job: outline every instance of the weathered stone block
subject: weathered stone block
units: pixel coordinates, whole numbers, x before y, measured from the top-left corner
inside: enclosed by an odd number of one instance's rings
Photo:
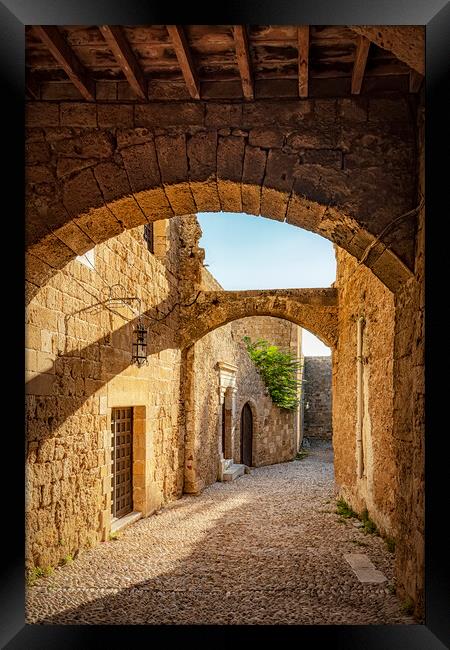
[[[69,221],[57,229],[56,233],[59,239],[65,243],[68,247],[78,255],[82,255],[93,248],[95,244],[73,221]]]
[[[97,106],[93,103],[74,103],[61,103],[61,126],[80,127],[97,127]]]
[[[109,81],[96,81],[96,101],[113,101],[117,100],[117,82],[107,80]]]
[[[160,219],[164,219],[172,217],[174,213],[170,205],[163,189],[154,189],[135,193],[135,199],[145,215],[148,221],[154,221]]]
[[[59,126],[60,122],[59,113],[60,109],[58,104],[38,102],[27,102],[26,107],[26,123],[27,127]]]
[[[165,184],[180,183],[186,181],[188,176],[188,167],[186,149],[186,140],[185,135],[171,135],[169,136],[159,136],[155,138],[157,157],[162,179]]]
[[[88,169],[82,171],[64,182],[63,189],[63,201],[64,205],[70,214],[75,217],[91,208],[96,208],[104,206],[104,200],[92,170]]]
[[[206,105],[206,109],[205,124],[206,126],[222,128],[227,127],[240,127],[242,122],[242,104],[224,104],[209,102]]]
[[[117,145],[117,149],[121,149],[125,147],[129,147],[134,145],[141,144],[151,141],[153,141],[153,136],[152,132],[145,128],[126,129],[122,129],[118,128],[116,132]]]
[[[268,155],[264,183],[264,188],[273,188],[280,192],[290,192],[293,182],[293,173],[298,159],[296,155],[284,153],[278,150],[271,150]]]
[[[134,124],[134,106],[131,104],[97,104],[98,127],[103,128],[132,128]]]
[[[387,124],[394,122],[402,122],[406,124],[410,123],[409,122],[407,98],[398,98],[394,99],[373,97],[369,99],[368,114],[368,122],[384,122]]]
[[[25,147],[25,158],[27,165],[30,165],[46,163],[50,161],[50,152],[47,142],[42,142],[32,141],[30,142],[26,142]]]
[[[200,103],[193,103],[181,102],[176,104],[168,103],[161,103],[138,105],[135,106],[135,126],[140,127],[157,128],[182,125],[186,126],[203,125],[204,117],[204,106]]]
[[[337,100],[333,99],[314,99],[314,117],[321,121],[329,123],[335,122],[337,115]]]
[[[154,143],[152,141],[122,149],[121,154],[133,191],[138,192],[159,186],[161,181],[160,172]]]
[[[222,211],[239,212],[242,210],[242,201],[240,184],[228,181],[219,180],[217,184],[221,207]]]
[[[368,117],[368,100],[365,98],[340,98],[338,101],[338,110],[339,116],[345,120],[360,122],[366,122]]]
[[[264,127],[283,126],[295,126],[301,124],[306,120],[312,119],[312,102],[309,100],[303,100],[293,101],[287,100],[283,103],[270,101],[256,101],[243,105],[242,127],[247,128]]]
[[[207,180],[209,178],[216,175],[217,138],[217,133],[214,131],[206,131],[193,134],[187,141],[187,153],[189,164],[189,176],[190,180],[197,181]]]
[[[241,137],[229,136],[231,137],[223,137],[219,138],[217,154],[217,177],[222,180],[240,182],[242,177],[243,164],[245,147],[245,139]]]
[[[25,179],[26,183],[37,184],[44,183],[53,184],[55,180],[54,171],[53,167],[46,165],[28,165],[26,168]]]
[[[281,148],[284,142],[285,136],[283,132],[279,131],[264,129],[252,129],[249,133],[249,144],[256,147],[269,148]]]
[[[204,212],[209,212],[220,211],[221,208],[216,179],[213,180],[200,182],[191,180],[189,184],[196,205],[197,211]]]
[[[28,282],[38,287],[44,284],[54,275],[54,269],[45,262],[39,258],[28,252],[25,257],[25,277]],[[29,298],[32,299],[36,293],[36,288],[29,286]]]
[[[330,167],[337,169],[341,169],[342,165],[342,154],[340,151],[323,149],[321,150],[309,150],[302,153],[302,161],[307,164],[315,164]]]
[[[332,125],[328,125],[326,129],[321,129],[314,125],[305,124],[299,127],[288,135],[286,139],[286,145],[291,149],[298,150],[300,154],[303,149],[311,149],[334,148],[337,144],[340,133],[340,130]]]
[[[190,183],[179,183],[176,185],[165,185],[165,193],[169,201],[175,215],[193,214],[197,211],[197,207],[193,198],[189,184]]]
[[[89,131],[78,136],[68,139],[59,140],[52,143],[52,150],[60,156],[76,158],[83,158],[87,159],[92,158],[109,158],[113,152],[113,142],[111,134],[106,131]]]
[[[108,207],[102,207],[94,210],[92,209],[87,213],[82,214],[76,218],[76,223],[86,234],[90,239],[96,243],[100,243],[111,237],[118,235],[123,231],[123,227],[114,216]]]
[[[109,202],[123,197],[131,193],[131,189],[128,180],[126,170],[111,162],[105,162],[97,165],[93,170],[94,175],[98,183],[105,202]]]

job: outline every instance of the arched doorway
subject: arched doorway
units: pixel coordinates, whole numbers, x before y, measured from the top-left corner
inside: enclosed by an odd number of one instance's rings
[[[241,415],[241,462],[248,466],[252,466],[252,456],[253,434],[253,415],[248,401],[243,407]]]

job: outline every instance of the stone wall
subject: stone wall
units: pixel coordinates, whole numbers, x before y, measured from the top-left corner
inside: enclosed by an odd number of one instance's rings
[[[244,403],[250,399],[255,410],[254,465],[258,465],[290,459],[294,455],[295,425],[293,414],[274,407],[241,339],[243,334],[231,323],[207,335],[187,351],[180,350],[180,306],[191,304],[200,288],[220,290],[220,286],[202,266],[204,251],[197,246],[201,232],[195,217],[189,216],[154,223],[154,254],[149,252],[141,227],[131,229],[95,247],[93,268],[75,259],[48,281],[32,300],[27,310],[26,408],[27,420],[26,512],[28,567],[55,565],[64,557],[108,538],[111,527],[111,414],[114,407],[133,407],[133,509],[147,515],[187,491],[196,491],[217,480],[218,461],[219,405],[217,361],[227,361],[238,366],[237,383],[239,388],[233,420],[235,428],[233,456],[240,461],[239,432],[240,413]],[[278,342],[290,341],[298,327],[279,319],[246,319],[259,324],[257,333],[247,328],[246,333],[275,337]],[[131,366],[132,332],[140,313],[148,330],[148,366]]]
[[[47,101],[27,101],[26,116],[27,251],[26,276],[30,296],[75,255],[125,230],[150,221],[201,211],[245,212],[287,222],[314,231],[359,256],[392,219],[410,209],[415,202],[414,131],[409,95],[393,93],[388,97],[372,97],[263,100],[248,102],[159,102],[134,105],[125,101],[92,103]],[[411,268],[414,261],[414,230],[404,223],[401,238],[389,232],[382,240],[387,247],[380,255],[370,255],[365,263],[394,291],[409,274],[391,253],[391,249]]]
[[[397,462],[397,495],[395,513],[397,536],[396,571],[399,578],[398,592],[401,597],[412,600],[416,617],[423,622],[425,614],[425,514],[424,510],[425,490],[425,465],[424,456],[425,434],[425,381],[424,358],[425,278],[425,207],[418,210],[416,243],[415,276],[395,295],[394,386],[394,406],[393,441]],[[425,128],[424,97],[422,92],[421,105],[418,111],[417,136],[418,206],[425,193]]]
[[[241,462],[240,437],[240,414],[245,403],[250,402],[253,414],[254,431],[253,440],[253,466],[259,466],[289,460],[295,455],[298,435],[297,413],[281,409],[274,405],[253,363],[249,357],[242,339],[247,334],[253,339],[264,338],[276,344],[297,350],[300,345],[300,328],[286,320],[267,317],[252,317],[234,321],[207,334],[191,347],[187,354],[188,371],[194,378],[189,383],[188,412],[186,418],[186,491],[195,493],[217,480],[221,448],[221,406],[219,396],[219,377],[218,362],[224,362],[236,367],[236,389],[231,425],[233,431],[232,440],[232,456],[235,462]],[[220,285],[204,268],[202,288],[206,290],[221,290]]]
[[[181,494],[183,485],[184,451],[178,423],[180,413],[179,392],[181,354],[176,343],[177,304],[190,289],[179,268],[185,265],[183,254],[196,222],[192,217],[155,223],[155,255],[149,254],[141,227],[127,231],[95,248],[95,270],[75,260],[50,279],[31,302],[27,311],[26,345],[27,417],[26,523],[27,531],[27,564],[40,566],[53,565],[68,554],[106,538],[110,529],[111,478],[110,473],[110,432],[112,407],[134,406],[133,491],[133,508],[147,514]],[[132,328],[138,311],[147,312],[146,324],[149,328],[149,364],[140,368],[130,364]],[[141,301],[120,302],[119,297],[138,297]]]
[[[331,393],[332,375],[332,369],[331,356],[320,356],[318,357],[304,357],[303,412],[303,421],[304,425],[303,434],[305,437],[312,438],[331,439],[332,435],[332,397]]]
[[[370,515],[382,532],[396,540],[396,566],[397,592],[404,599],[412,599],[416,619],[423,620],[425,611],[424,600],[424,292],[424,228],[425,212],[423,207],[417,211],[414,277],[410,278],[394,296],[373,274],[342,250],[337,251],[337,286],[340,292],[339,305],[339,343],[333,357],[333,432],[336,481],[343,495],[357,511],[367,507]],[[363,442],[366,466],[365,476],[357,480],[357,463],[355,441],[356,405],[356,321],[359,316],[365,316],[363,356]],[[416,205],[420,204],[424,189],[424,110],[422,105],[417,112],[417,154],[413,160],[417,166],[418,186]]]
[[[394,512],[397,495],[396,482],[396,456],[393,444],[392,428],[393,424],[393,406],[394,296],[373,274],[342,249],[336,249],[337,273],[336,285],[340,290],[339,312],[339,343],[333,354],[333,441],[336,482],[341,494],[359,513],[366,507],[371,517],[382,532],[395,537],[396,529]],[[362,392],[361,399],[362,421],[362,443],[364,468],[362,477],[358,478],[358,452],[356,440],[357,413],[357,322],[359,317],[364,317],[362,360]]]
[[[254,466],[260,466],[290,460],[294,457],[299,445],[299,409],[292,411],[280,408],[273,403],[242,342],[243,336],[249,336],[253,342],[260,338],[280,347],[289,349],[298,356],[301,349],[301,328],[287,320],[259,316],[237,320],[232,323],[233,338],[243,351],[240,355],[241,361],[238,367],[237,380],[239,388],[237,398],[236,440],[235,453],[238,458],[241,452],[238,446],[240,439],[240,414],[246,401],[253,405],[254,439]]]

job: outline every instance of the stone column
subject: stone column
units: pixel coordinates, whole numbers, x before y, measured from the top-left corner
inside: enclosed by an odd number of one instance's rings
[[[226,443],[229,438],[229,453],[228,458],[233,458],[233,451],[235,443],[236,419],[236,403],[237,387],[233,386],[228,389],[227,390],[225,398],[226,400],[225,405],[226,411],[230,411],[230,425],[229,429],[230,435],[228,436],[226,434]]]
[[[215,365],[219,375],[219,425],[217,434],[218,438],[217,442],[219,450],[221,450],[220,461],[218,471],[220,481],[223,473],[224,460],[228,460],[232,458],[232,452],[234,440],[235,420],[235,396],[237,392],[236,383],[236,378],[237,366],[224,362],[219,362]],[[222,406],[225,402],[225,424],[226,428],[225,435],[225,449],[222,449]]]

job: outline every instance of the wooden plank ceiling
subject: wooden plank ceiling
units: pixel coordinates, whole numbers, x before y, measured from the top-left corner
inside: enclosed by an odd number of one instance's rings
[[[193,99],[242,98],[248,101],[266,97],[319,97],[382,93],[393,91],[417,93],[421,88],[423,77],[387,50],[383,49],[346,26],[196,25],[104,26],[27,26],[26,31],[26,62],[27,94],[30,99],[136,100]]]

